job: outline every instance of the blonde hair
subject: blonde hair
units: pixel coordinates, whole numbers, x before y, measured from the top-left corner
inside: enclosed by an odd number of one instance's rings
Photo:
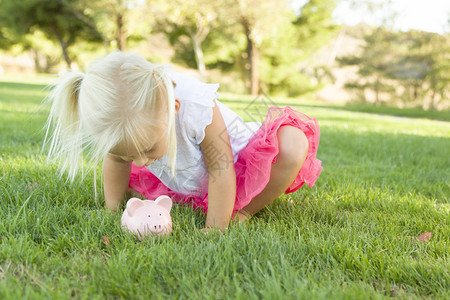
[[[141,153],[144,149],[146,133],[144,128],[159,128],[166,125],[168,136],[168,152],[172,175],[175,173],[176,145],[175,122],[175,100],[172,81],[165,72],[169,65],[156,65],[149,62],[137,54],[127,54],[120,52],[114,52],[93,62],[84,75],[80,72],[67,72],[56,82],[48,98],[51,103],[50,114],[47,121],[44,145],[49,144],[48,159],[58,159],[61,174],[68,173],[69,180],[73,181],[78,171],[84,170],[82,161],[83,153],[87,153],[90,158],[89,163],[90,167],[97,165],[118,143],[131,143]]]

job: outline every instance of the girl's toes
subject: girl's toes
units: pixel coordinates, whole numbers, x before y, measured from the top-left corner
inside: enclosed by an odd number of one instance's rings
[[[251,214],[243,210],[241,210],[237,212],[235,216],[235,220],[239,221],[241,223],[247,222],[252,216]]]

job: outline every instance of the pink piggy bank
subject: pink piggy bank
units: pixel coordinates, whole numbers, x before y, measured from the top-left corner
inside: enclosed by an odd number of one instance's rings
[[[124,211],[122,215],[121,222],[122,226],[127,229],[141,240],[148,236],[163,235],[170,234],[172,230],[172,222],[170,212],[172,206],[172,202],[171,198],[165,195],[163,195],[158,197],[155,201],[151,200],[143,200],[136,198],[132,198],[127,201],[126,209]]]

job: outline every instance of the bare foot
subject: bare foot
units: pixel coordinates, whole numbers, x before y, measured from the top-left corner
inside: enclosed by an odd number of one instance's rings
[[[240,222],[238,223],[244,223],[249,221],[252,216],[251,214],[243,210],[239,210],[235,215],[234,219],[238,221]]]

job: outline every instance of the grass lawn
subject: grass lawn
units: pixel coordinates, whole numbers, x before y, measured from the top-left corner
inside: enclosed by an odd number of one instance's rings
[[[289,100],[291,106],[319,119],[322,133],[318,156],[323,162],[324,169],[314,188],[304,187],[295,193],[282,196],[252,219],[246,227],[233,225],[222,235],[204,235],[198,231],[206,217],[188,207],[175,205],[172,211],[173,235],[139,243],[120,228],[120,214],[112,214],[104,208],[102,196],[97,203],[94,198],[93,174],[87,174],[85,180],[77,179],[73,185],[58,177],[55,165],[46,164],[44,155],[40,154],[43,137],[42,129],[49,108],[38,106],[47,93],[44,89],[47,78],[43,77],[7,79],[2,77],[0,83],[0,299],[37,298],[76,298],[101,299],[105,298],[154,299],[176,298],[189,299],[333,299],[337,298],[378,299],[395,296],[402,298],[450,298],[450,122],[446,121],[448,113],[416,113],[421,118],[409,118],[323,105],[314,102]],[[255,100],[251,107],[252,99],[225,95],[221,100],[248,120],[263,117],[256,108],[264,110],[267,103],[264,98]],[[423,232],[433,232],[429,242],[411,241]]]

